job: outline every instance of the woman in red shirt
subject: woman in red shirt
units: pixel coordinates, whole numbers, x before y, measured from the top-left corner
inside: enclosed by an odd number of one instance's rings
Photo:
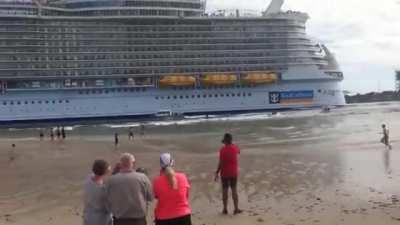
[[[174,171],[173,167],[174,163],[173,157],[169,153],[165,153],[160,156],[160,161],[161,171],[159,176],[155,178],[153,182],[154,196],[158,200],[155,212],[156,225],[191,225],[191,209],[189,205],[189,195],[190,185],[185,174]]]

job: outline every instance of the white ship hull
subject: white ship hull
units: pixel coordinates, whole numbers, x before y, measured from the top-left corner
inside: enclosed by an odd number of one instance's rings
[[[79,91],[75,90],[16,92],[0,97],[0,122],[10,122],[44,120],[59,120],[93,118],[148,116],[156,116],[168,112],[172,115],[191,114],[201,114],[249,111],[293,109],[334,105],[339,106],[345,104],[339,81],[322,81],[306,82],[298,82],[252,87],[239,87],[204,89],[185,89],[133,88],[123,88],[106,91],[98,89],[94,92],[90,90]]]

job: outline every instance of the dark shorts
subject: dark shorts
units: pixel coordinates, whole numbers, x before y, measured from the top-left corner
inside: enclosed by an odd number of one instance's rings
[[[114,218],[113,224],[116,225],[145,225],[147,224],[146,219],[147,218],[130,219],[132,218],[124,218],[118,219]]]
[[[177,218],[165,220],[156,220],[155,223],[157,225],[191,225],[191,215],[186,215],[188,216],[185,216]]]
[[[234,188],[236,188],[237,184],[237,177],[232,177],[234,178],[221,178],[222,184],[223,189],[228,189],[229,187],[233,189]]]

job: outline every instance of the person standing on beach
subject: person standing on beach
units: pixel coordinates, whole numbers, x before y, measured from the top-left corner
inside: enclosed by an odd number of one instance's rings
[[[219,162],[217,170],[215,173],[215,180],[217,181],[220,175],[222,184],[223,209],[222,214],[228,214],[228,192],[230,187],[232,193],[232,197],[234,205],[234,214],[238,214],[242,212],[239,208],[239,202],[237,188],[237,183],[239,170],[238,163],[238,155],[240,154],[240,150],[237,146],[232,143],[233,139],[231,134],[226,133],[222,141],[224,145],[220,150],[219,155]]]
[[[145,128],[144,124],[141,124],[140,127],[140,132],[141,136],[144,136],[145,134]]]
[[[53,128],[50,128],[50,138],[52,142],[54,139],[54,132]]]
[[[61,128],[61,133],[62,139],[65,139],[66,138],[66,134],[64,126]]]
[[[189,196],[190,184],[185,174],[176,172],[173,170],[174,161],[172,157],[168,152],[160,155],[160,166],[161,168],[160,175],[154,179],[153,184],[154,196],[158,201],[155,210],[155,225],[191,225],[191,209],[189,205]]]
[[[128,136],[130,141],[133,141],[134,140],[134,136],[133,129],[131,128],[129,128],[129,131]]]
[[[43,129],[40,129],[39,135],[41,142],[43,140],[44,136]]]
[[[83,220],[83,225],[112,225],[112,218],[111,213],[107,210],[106,206],[104,184],[104,178],[109,174],[111,169],[109,163],[104,160],[96,160],[92,166],[92,170],[93,174],[85,181],[83,197],[84,201]]]
[[[116,132],[115,131],[114,138],[114,142],[115,146],[118,146],[119,144],[119,134]]]
[[[57,125],[56,132],[57,139],[60,139],[61,134],[60,129],[59,125],[58,127]]]
[[[15,150],[16,146],[14,143],[11,145],[11,150],[9,152],[9,162],[13,162],[16,158],[16,154]]]
[[[384,123],[382,126],[382,132],[383,136],[381,140],[381,144],[382,142],[387,148],[391,149],[391,146],[389,140],[389,130]]]
[[[147,225],[146,218],[148,211],[148,205],[153,199],[151,182],[145,174],[134,171],[135,158],[132,154],[124,153],[120,160],[120,171],[108,179],[105,184],[106,199],[108,208],[114,216],[114,225]]]

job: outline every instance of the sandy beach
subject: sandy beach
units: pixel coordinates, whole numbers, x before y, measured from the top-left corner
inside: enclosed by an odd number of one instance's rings
[[[67,140],[61,141],[39,140],[37,129],[1,129],[0,134],[0,176],[2,180],[0,187],[0,225],[38,225],[82,225],[82,182],[89,174],[93,159],[102,158],[116,164],[121,152],[131,152],[137,157],[137,166],[148,168],[151,178],[158,173],[158,157],[161,152],[170,152],[176,157],[176,169],[187,173],[192,184],[191,203],[193,210],[193,222],[200,225],[265,224],[277,225],[346,224],[386,225],[400,223],[400,117],[400,103],[349,106],[325,115],[317,111],[286,113],[274,118],[203,121],[198,123],[179,123],[167,126],[150,125],[146,127],[146,135],[142,138],[135,127],[135,139],[132,143],[128,139],[126,126],[84,126],[69,130]],[[213,173],[217,165],[217,152],[221,145],[220,141],[224,132],[231,132],[242,151],[240,162],[240,204],[245,213],[235,216],[221,214],[220,184],[213,181]],[[387,123],[390,129],[393,149],[388,151],[380,142],[380,123]],[[120,146],[114,147],[113,132],[120,132]]]

